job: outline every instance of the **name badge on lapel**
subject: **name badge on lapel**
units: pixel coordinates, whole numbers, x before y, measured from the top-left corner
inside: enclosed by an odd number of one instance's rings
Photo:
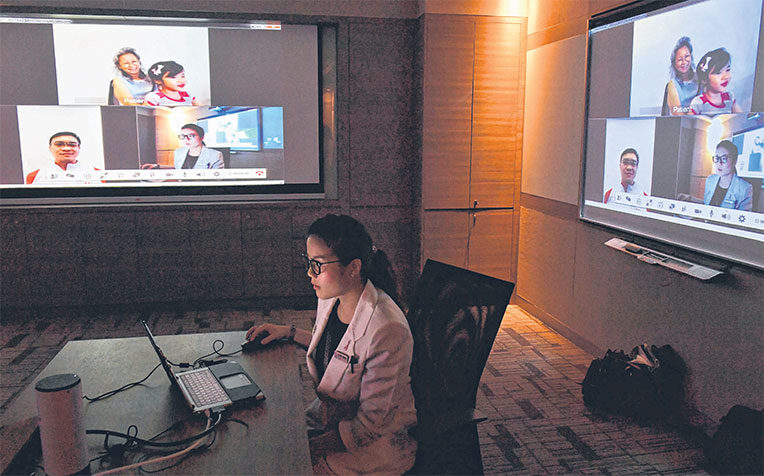
[[[337,349],[334,354],[334,358],[336,358],[350,364],[351,373],[354,373],[354,364],[358,363],[358,359],[357,356],[351,356]]]

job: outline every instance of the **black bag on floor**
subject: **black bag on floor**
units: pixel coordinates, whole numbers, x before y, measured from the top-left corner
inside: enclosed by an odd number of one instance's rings
[[[740,405],[735,405],[730,410],[721,420],[721,424],[713,436],[709,445],[706,449],[706,455],[709,460],[721,474],[733,474],[760,475],[764,474],[764,411],[759,411]]]
[[[645,367],[639,364],[630,364],[631,358],[622,351],[608,350],[603,358],[593,360],[582,383],[582,391],[584,403],[588,406],[609,412],[633,416],[651,410],[656,391],[651,372]]]
[[[593,360],[582,383],[583,400],[587,406],[609,412],[650,420],[666,417],[675,413],[683,400],[684,393],[683,377],[685,373],[681,359],[668,345],[660,347],[642,345],[634,348],[630,354],[619,351],[608,350],[603,358]],[[657,356],[665,359],[663,364]]]
[[[669,345],[665,345],[658,347],[654,345],[650,347],[652,355],[659,361],[659,367],[653,371],[657,385],[659,389],[661,400],[663,417],[674,418],[681,418],[682,407],[685,405],[685,381],[687,374],[687,369],[683,360],[675,350]]]

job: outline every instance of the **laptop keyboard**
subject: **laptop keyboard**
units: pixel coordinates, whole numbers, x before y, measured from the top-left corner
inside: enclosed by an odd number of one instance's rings
[[[198,371],[194,371],[188,372],[178,375],[181,380],[188,391],[194,403],[197,407],[205,407],[218,404],[222,405],[230,402],[228,395],[210,370],[205,368]]]

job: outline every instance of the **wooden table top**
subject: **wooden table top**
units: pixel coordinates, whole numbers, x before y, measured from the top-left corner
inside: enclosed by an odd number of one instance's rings
[[[288,474],[293,475],[312,474],[303,404],[299,364],[304,360],[304,352],[290,344],[276,344],[256,352],[226,357],[239,363],[264,392],[266,399],[257,403],[238,407],[229,407],[224,414],[229,420],[219,424],[214,444],[204,452],[190,456],[177,466],[162,472],[166,474]],[[0,469],[3,473],[14,457],[34,434],[37,424],[34,384],[46,376],[64,373],[75,373],[82,378],[83,394],[91,398],[130,382],[144,378],[159,361],[146,337],[70,341],[41,373],[16,399],[3,416],[0,428]],[[145,383],[102,401],[85,403],[86,429],[106,429],[126,433],[129,425],[137,425],[139,437],[148,439],[179,421],[186,420],[182,433],[169,437],[176,440],[204,430],[206,418],[194,417],[182,397],[171,386],[166,374],[159,367]],[[244,332],[156,336],[157,342],[169,360],[176,363],[190,362],[213,351],[213,342],[218,339],[225,343],[222,353],[235,352],[244,338]],[[88,434],[89,458],[95,458],[103,445],[103,436]],[[90,469],[93,473],[109,468],[93,462]],[[112,438],[111,444],[124,441]],[[157,469],[149,464],[145,469]],[[241,420],[245,425],[230,419]]]

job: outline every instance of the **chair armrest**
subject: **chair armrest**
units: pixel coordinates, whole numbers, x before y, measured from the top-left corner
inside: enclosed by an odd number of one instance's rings
[[[421,418],[414,429],[414,434],[418,440],[427,440],[446,433],[465,424],[475,424],[487,420],[487,416],[484,415],[475,408],[469,408],[460,410],[447,412],[433,416]]]

